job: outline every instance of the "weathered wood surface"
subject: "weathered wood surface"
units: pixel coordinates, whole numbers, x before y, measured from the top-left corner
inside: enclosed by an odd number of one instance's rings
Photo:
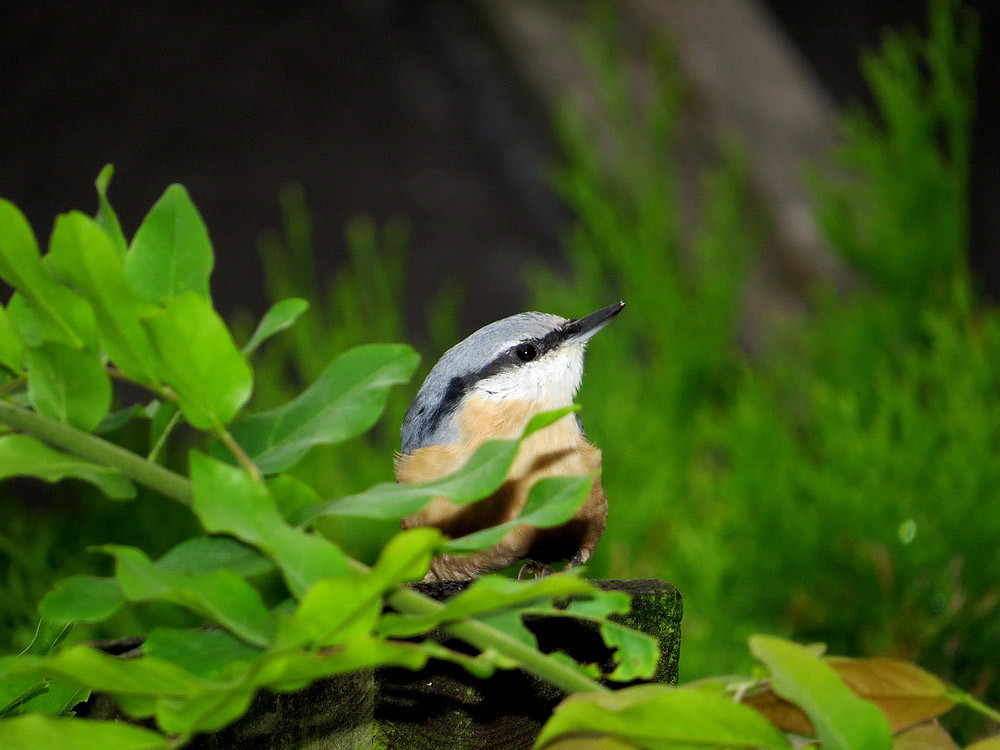
[[[297,693],[260,692],[244,717],[221,732],[197,736],[188,747],[198,750],[343,750],[361,748],[432,750],[512,749],[530,748],[540,729],[563,693],[549,684],[520,671],[499,672],[487,680],[476,679],[454,664],[432,660],[424,670],[384,669],[356,673],[320,681]],[[661,654],[654,682],[676,683],[680,642],[681,596],[672,585],[658,580],[594,581],[602,589],[626,591],[633,601],[631,613],[618,619],[625,624],[658,638]],[[544,651],[561,651],[580,661],[610,665],[611,652],[605,647],[595,626],[563,617],[533,617],[525,620]],[[106,696],[96,695],[80,712],[94,718],[125,718]],[[442,601],[467,587],[467,582],[445,581],[414,586],[428,596]],[[137,640],[117,643],[109,651],[120,654],[136,653]],[[455,648],[466,648],[442,633],[433,634]]]

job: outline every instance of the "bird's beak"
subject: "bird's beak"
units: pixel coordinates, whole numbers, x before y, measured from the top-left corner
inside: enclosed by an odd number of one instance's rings
[[[582,318],[569,322],[562,327],[563,343],[581,343],[586,341],[603,328],[626,306],[623,301],[608,306]]]

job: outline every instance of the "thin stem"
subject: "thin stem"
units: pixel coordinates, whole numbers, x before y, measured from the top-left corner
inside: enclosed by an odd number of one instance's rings
[[[20,376],[0,385],[0,397],[2,397],[18,388],[26,383],[26,376]]]
[[[1000,722],[1000,712],[992,708],[979,700],[972,695],[961,690],[953,686],[949,687],[947,697],[957,703],[963,704],[985,716],[995,722]]]
[[[0,422],[51,443],[82,457],[118,470],[123,474],[187,506],[193,503],[193,489],[190,480],[103,439],[0,399]],[[472,619],[468,619],[445,625],[445,630],[481,650],[492,649],[518,662],[526,670],[569,692],[603,692],[609,690],[564,664],[493,627]],[[426,615],[437,612],[445,606],[407,587],[400,587],[387,596],[389,603],[399,611],[408,614]],[[349,564],[359,573],[371,570],[361,562],[348,558]]]
[[[242,467],[251,477],[255,481],[261,481],[261,473],[259,469],[253,461],[225,428],[220,425],[215,431],[216,434],[219,438],[226,446]]]
[[[32,435],[81,457],[115,469],[134,480],[160,492],[166,496],[188,506],[192,503],[193,494],[190,482],[185,478],[157,464],[147,461],[140,456],[105,440],[6,401],[0,400],[0,420],[13,428]]]
[[[146,460],[155,463],[159,453],[166,441],[169,435],[178,422],[181,416],[179,408],[172,416],[148,454]],[[164,408],[161,402],[161,408]]]

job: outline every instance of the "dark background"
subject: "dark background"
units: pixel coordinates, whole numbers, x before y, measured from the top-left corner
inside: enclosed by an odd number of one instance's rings
[[[21,207],[44,242],[57,212],[96,208],[92,181],[105,162],[117,165],[110,194],[129,236],[168,183],[184,183],[206,218],[218,255],[213,293],[223,311],[266,308],[256,251],[257,238],[265,228],[279,226],[278,191],[287,182],[301,183],[313,216],[317,254],[324,273],[344,260],[344,229],[350,218],[366,213],[379,222],[403,216],[411,225],[407,309],[414,319],[446,279],[463,279],[468,291],[467,320],[472,326],[519,310],[521,302],[520,264],[536,258],[559,262],[559,235],[569,217],[544,180],[553,150],[543,109],[510,72],[475,4],[436,2],[263,2],[76,4],[39,0],[0,5],[0,194]],[[838,104],[864,100],[864,87],[856,62],[858,50],[876,46],[882,26],[923,25],[924,2],[848,0],[836,3],[765,0]],[[998,3],[972,2],[983,20],[973,202],[973,266],[994,300],[1000,283],[995,237],[1000,230],[997,141]]]

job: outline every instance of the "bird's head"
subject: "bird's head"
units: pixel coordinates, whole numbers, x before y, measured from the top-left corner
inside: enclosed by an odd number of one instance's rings
[[[558,408],[571,404],[582,381],[584,350],[587,342],[625,307],[623,301],[576,320],[538,312],[520,313],[492,323],[480,329],[446,352],[432,369],[406,414],[402,429],[402,453],[408,453],[417,448],[455,439],[453,419],[464,400],[473,397],[497,402],[507,400],[532,403],[539,411]]]

